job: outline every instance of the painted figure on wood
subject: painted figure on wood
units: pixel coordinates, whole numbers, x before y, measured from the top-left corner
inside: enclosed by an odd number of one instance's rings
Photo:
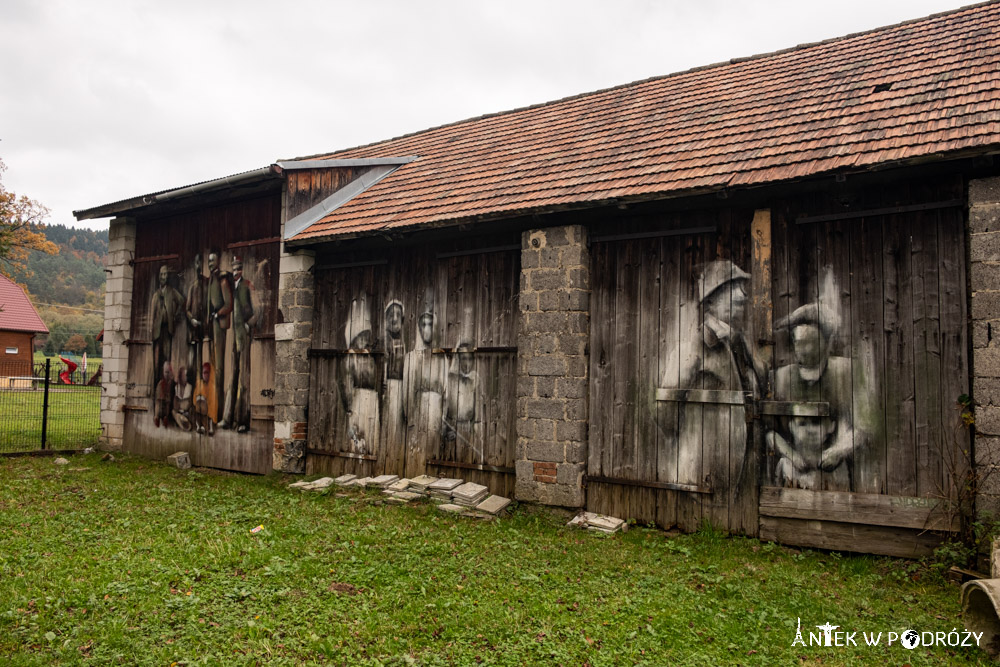
[[[218,413],[215,374],[213,366],[206,361],[202,366],[201,374],[196,384],[193,397],[193,406],[197,433],[214,435],[215,418]]]
[[[225,366],[226,346],[226,335],[230,326],[233,301],[230,275],[226,272],[221,271],[220,258],[218,252],[211,252],[208,257],[208,265],[210,273],[208,283],[207,320],[210,325],[209,330],[212,366],[215,372],[216,413],[210,415],[215,424],[222,421],[222,416],[219,412],[219,399],[224,399],[225,391],[223,375]]]
[[[833,341],[840,324],[840,317],[835,307],[836,290],[830,278],[819,303],[805,304],[775,324],[775,329],[789,331],[795,362],[778,369],[775,375],[775,398],[782,400],[829,404],[829,416],[817,417],[795,414],[783,420],[765,436],[769,448],[779,457],[774,472],[774,483],[780,486],[820,490],[854,490],[853,458],[857,449],[868,446],[870,430],[861,414],[855,418],[853,404],[868,405],[866,374],[862,368],[852,373],[852,359],[831,354]]]
[[[399,300],[391,300],[385,308],[383,328],[385,357],[383,382],[382,429],[381,441],[385,443],[402,443],[404,436],[403,405],[404,396],[403,385],[404,366],[406,353],[403,334],[404,318],[404,308]]]
[[[244,433],[249,430],[250,420],[249,390],[250,372],[250,346],[252,330],[257,318],[252,299],[253,284],[244,277],[242,259],[235,255],[232,262],[232,324],[234,336],[234,351],[231,377],[225,415],[219,426],[224,429],[234,426],[238,433]]]
[[[192,394],[192,386],[187,380],[187,369],[183,366],[178,369],[173,401],[172,414],[173,420],[178,427],[185,431],[190,431],[192,427],[191,420]]]
[[[345,363],[345,376],[342,385],[347,415],[347,436],[350,452],[362,454],[374,454],[377,450],[379,418],[379,401],[377,393],[377,370],[374,358],[369,354],[372,342],[372,328],[366,295],[352,300],[350,312],[345,329],[345,343],[350,350],[362,352],[348,354]]]
[[[169,361],[163,362],[161,378],[155,388],[154,426],[161,427],[167,427],[170,419],[173,405],[174,391],[174,386],[172,366]]]
[[[745,419],[744,394],[757,396],[764,371],[744,333],[749,276],[730,260],[715,260],[704,267],[696,283],[701,317],[698,329],[682,334],[681,343],[668,358],[661,386],[667,388],[719,391],[712,399],[697,398],[695,394],[680,403],[675,413],[677,422],[664,424],[663,433],[676,438],[678,457],[678,483],[699,484],[714,472],[703,465],[704,460],[728,461],[730,452],[739,457],[740,476],[733,481],[733,489],[747,481],[743,479],[749,441]]]
[[[153,349],[153,361],[154,375],[158,373],[164,364],[172,360],[173,339],[177,323],[184,310],[183,306],[184,302],[183,297],[174,287],[169,284],[169,269],[166,265],[162,265],[159,270],[158,279],[158,287],[154,293],[150,306],[151,338]],[[154,376],[154,386],[162,376]]]
[[[205,334],[206,298],[206,280],[202,273],[202,254],[199,252],[194,255],[192,281],[188,289],[186,303],[187,328],[189,349],[187,362],[189,368],[198,369],[202,368],[203,345],[206,338]]]
[[[443,459],[453,461],[458,460],[458,449],[475,448],[474,430],[476,418],[476,397],[478,385],[478,376],[474,368],[473,345],[468,341],[460,343],[448,374],[444,400],[445,413],[442,425]]]
[[[447,365],[443,356],[433,354],[433,343],[436,326],[432,293],[428,290],[422,311],[417,320],[417,336],[414,349],[406,354],[404,365],[404,411],[407,433],[408,460],[417,461],[419,467],[426,459],[428,452],[436,451],[440,441]]]

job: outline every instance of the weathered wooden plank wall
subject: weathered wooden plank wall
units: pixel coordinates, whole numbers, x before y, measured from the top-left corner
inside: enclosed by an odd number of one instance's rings
[[[917,534],[912,511],[904,523],[850,528],[839,509],[852,494],[857,507],[872,496],[889,498],[899,507],[917,507],[925,520],[952,513],[958,481],[967,469],[968,433],[959,425],[955,402],[968,388],[964,239],[961,179],[918,182],[894,188],[848,189],[788,197],[772,208],[768,257],[761,257],[761,242],[750,252],[752,210],[728,209],[662,215],[657,221],[620,219],[594,228],[588,505],[591,510],[694,530],[704,521],[741,533],[795,541],[808,545],[857,549],[910,556],[925,552],[931,541]],[[727,316],[710,293],[721,285],[718,270],[731,271],[731,283],[753,288],[755,298],[770,299],[769,310],[746,314],[738,288],[728,290]],[[806,518],[801,502],[789,512],[783,488],[812,496]],[[935,518],[926,528],[950,530],[955,524]],[[767,490],[758,525],[757,486]],[[754,275],[768,270],[769,295],[764,284]],[[746,408],[736,392],[753,393]],[[611,240],[602,240],[601,229],[614,228]],[[745,427],[747,409],[756,413]]]
[[[316,309],[312,357],[308,472],[334,475],[349,472],[361,475],[388,473],[413,477],[422,474],[456,477],[488,485],[494,493],[512,495],[514,483],[516,381],[517,299],[520,271],[519,238],[490,239],[478,249],[465,242],[402,248],[370,255],[320,256],[316,271]]]
[[[124,446],[134,452],[159,459],[179,450],[188,451],[196,465],[259,473],[270,471],[273,427],[274,332],[278,271],[280,197],[270,195],[156,219],[141,220],[137,229]],[[214,328],[208,294],[213,284],[226,284],[220,328]],[[219,273],[213,278],[209,255],[217,257]],[[233,275],[237,257],[243,274],[238,285]],[[164,382],[164,362],[170,363],[171,378]],[[205,363],[210,366],[208,382],[200,378]],[[178,380],[183,368],[187,389]],[[199,390],[206,400],[198,402]]]
[[[598,231],[592,246],[591,414],[587,503],[591,510],[694,530],[705,520],[727,528],[756,525],[756,500],[740,494],[748,440],[739,377],[729,377],[734,368],[720,364],[721,357],[701,343],[708,331],[701,297],[716,293],[749,261],[749,230],[753,212],[743,217],[721,210],[671,216],[659,223],[615,221],[615,240],[603,241]],[[723,320],[745,309],[745,296],[726,294],[718,306]],[[709,397],[731,388],[739,398],[739,404],[694,401],[693,396]],[[684,389],[687,400],[657,400],[659,388]],[[702,275],[707,266],[726,273],[726,277]],[[651,238],[644,236],[652,231],[665,235]],[[637,233],[639,238],[619,239]]]

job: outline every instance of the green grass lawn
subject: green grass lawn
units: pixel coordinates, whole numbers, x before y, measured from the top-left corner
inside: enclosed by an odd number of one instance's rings
[[[55,466],[50,458],[0,459],[0,653],[11,664],[389,664],[792,665],[924,665],[988,663],[979,649],[876,647],[849,647],[791,646],[799,616],[805,632],[828,622],[850,631],[944,631],[961,627],[957,585],[946,583],[931,565],[890,559],[796,550],[708,531],[681,537],[639,527],[610,538],[565,527],[565,512],[523,505],[501,520],[487,521],[445,515],[429,503],[401,507],[385,504],[377,491],[353,491],[344,497],[287,490],[288,476],[257,477],[201,471],[177,471],[161,463],[127,457],[103,464],[98,455],[75,455],[68,466]]]
[[[101,431],[99,416],[101,387],[76,387],[70,388],[51,385],[50,390],[46,447],[50,449],[81,449],[96,445]],[[39,449],[41,440],[44,391],[40,388],[36,390],[0,390],[0,452],[29,451]]]

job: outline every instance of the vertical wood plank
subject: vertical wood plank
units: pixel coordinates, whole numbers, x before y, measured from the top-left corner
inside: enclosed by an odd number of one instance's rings
[[[907,221],[899,216],[887,216],[883,221],[884,246],[883,255],[884,307],[884,333],[886,357],[886,370],[891,369],[891,374],[887,373],[885,385],[885,424],[887,439],[887,492],[891,495],[915,496],[916,492],[916,466],[914,400],[913,331],[909,230],[906,225]]]
[[[884,415],[885,397],[882,379],[885,375],[885,355],[883,303],[883,276],[881,256],[883,239],[881,220],[877,218],[865,218],[855,222],[852,229],[851,265],[852,271],[851,287],[852,295],[851,321],[852,325],[853,412],[855,420],[871,424],[871,431],[866,442],[855,445],[854,490],[863,493],[884,493],[886,489],[886,454],[887,448]]]
[[[960,395],[969,393],[969,382],[966,285],[967,273],[963,215],[959,209],[939,212],[938,216],[939,300],[941,323],[941,372],[940,413],[942,417],[942,463],[944,479],[942,483],[948,498],[956,499],[969,471],[970,432],[961,425],[956,403]]]
[[[913,273],[912,290],[914,346],[915,414],[916,459],[917,475],[916,492],[918,496],[942,497],[946,491],[942,488],[941,443],[941,377],[939,296],[937,212],[918,212],[912,225],[911,268]]]

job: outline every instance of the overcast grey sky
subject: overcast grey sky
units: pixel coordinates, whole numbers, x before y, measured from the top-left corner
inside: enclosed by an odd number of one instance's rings
[[[264,166],[275,160],[350,147],[471,117],[855,32],[964,6],[962,0],[841,0],[835,3],[806,0],[702,0],[444,1],[393,0],[280,2],[191,0],[36,0],[4,0],[0,36],[4,104],[0,105],[0,156],[7,164],[3,185],[51,208],[50,223],[75,224],[72,211]],[[106,227],[108,221],[90,221],[88,227]]]

